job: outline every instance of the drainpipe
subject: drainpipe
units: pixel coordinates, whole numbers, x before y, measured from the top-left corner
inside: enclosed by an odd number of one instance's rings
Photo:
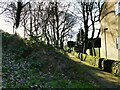
[[[115,15],[117,16],[118,20],[118,59],[120,62],[120,39],[119,41],[120,35],[120,2],[118,1],[116,1],[115,4]]]
[[[104,36],[105,40],[105,48],[106,60],[107,58],[107,45],[106,40],[107,42],[106,37],[106,32],[108,29],[109,28],[105,28],[104,30],[104,34],[105,38]]]
[[[120,37],[120,14],[118,14],[118,38]],[[120,44],[120,40],[118,39],[118,59],[120,62],[120,46],[119,48]]]

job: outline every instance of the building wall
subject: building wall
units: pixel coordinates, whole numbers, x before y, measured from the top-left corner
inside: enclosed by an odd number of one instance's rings
[[[101,57],[106,58],[106,51],[107,53],[107,58],[109,59],[118,60],[118,49],[116,47],[116,39],[118,36],[118,16],[115,15],[115,2],[106,2],[103,7],[103,9],[101,15]],[[105,34],[106,35],[106,46],[105,44]],[[108,28],[108,30],[103,30],[106,28]],[[107,48],[106,50],[105,45]]]
[[[120,39],[120,14],[119,12],[118,19],[118,36]],[[119,47],[118,54],[118,59],[120,62],[120,49]],[[119,42],[118,46],[120,47],[120,40],[117,42]]]

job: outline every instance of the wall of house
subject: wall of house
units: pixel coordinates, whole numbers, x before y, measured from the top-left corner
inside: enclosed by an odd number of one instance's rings
[[[103,7],[103,9],[101,15],[101,19],[100,17],[101,21],[101,57],[106,58],[106,51],[107,53],[107,58],[109,59],[118,60],[118,49],[116,47],[116,39],[118,36],[118,17],[119,16],[115,15],[115,2],[106,2]],[[106,46],[105,44],[105,35],[106,36]],[[108,30],[103,30],[106,28],[108,28]],[[106,50],[105,45],[107,48]]]
[[[119,23],[118,28],[118,37],[120,37],[120,13],[118,16],[118,25]],[[118,59],[120,62],[120,48],[118,51]],[[118,40],[119,44],[118,46],[120,47],[120,40],[119,41]]]

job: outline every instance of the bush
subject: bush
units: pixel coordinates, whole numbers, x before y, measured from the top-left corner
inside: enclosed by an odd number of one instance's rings
[[[112,66],[115,61],[113,60],[106,60],[104,62],[103,61],[104,71],[109,72],[111,73],[112,71]]]
[[[98,64],[98,68],[102,69],[102,63],[104,59],[105,58],[100,58]]]
[[[116,62],[114,62],[112,66],[112,74],[114,74],[116,76],[120,76],[120,61]]]
[[[82,60],[90,64],[91,65],[98,67],[99,58],[94,56],[83,54],[82,55]]]
[[[89,55],[80,53],[82,54],[82,59],[80,60],[83,60],[91,65],[99,68],[107,72],[114,74],[116,76],[120,76],[120,61],[110,60],[103,58],[101,58]],[[77,52],[73,52],[73,55],[77,57],[78,57],[78,53]]]
[[[2,35],[2,43],[3,47],[7,47],[14,48],[12,47],[17,48],[18,48],[22,46],[25,46],[25,44],[23,40],[24,39],[19,38],[21,37],[16,34],[12,35],[6,32],[3,32]]]

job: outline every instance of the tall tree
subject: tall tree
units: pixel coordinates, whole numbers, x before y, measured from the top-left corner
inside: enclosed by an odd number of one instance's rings
[[[20,24],[24,29],[24,37],[26,36],[31,38],[32,40],[36,42],[40,39],[42,41],[46,42],[47,44],[51,44],[58,47],[63,48],[64,44],[65,37],[67,37],[68,36],[70,31],[71,31],[73,26],[75,25],[76,21],[76,17],[75,17],[71,14],[68,11],[69,6],[70,8],[70,4],[68,4],[64,5],[63,3],[59,2],[37,2],[33,1],[29,2],[24,2],[20,1],[22,2],[17,2],[16,8],[16,12],[14,9],[15,15],[14,14],[15,21],[14,19],[16,28],[18,28]],[[12,15],[11,17],[13,17]]]
[[[76,20],[76,16],[75,18],[72,14],[68,13],[68,8],[71,6],[69,4],[65,5],[61,4],[61,2],[55,2],[51,3],[52,7],[51,5],[52,14],[51,17],[52,15],[51,19],[52,18],[50,22],[51,22],[51,24],[53,27],[53,34],[55,38],[55,45],[58,47],[63,48],[64,37],[66,37],[67,36],[69,32],[75,24]],[[60,10],[61,9],[63,10]]]
[[[81,21],[83,22],[85,35],[85,40],[83,41],[84,43],[84,50],[83,50],[85,54],[88,47],[88,36],[89,30],[92,30],[91,41],[93,40],[95,32],[96,32],[96,28],[95,24],[98,23],[99,23],[100,19],[99,20],[102,6],[103,2],[102,4],[101,0],[97,1],[99,2],[93,1],[88,1],[90,2],[84,1],[80,0],[82,1],[78,1],[77,4],[78,2],[77,13],[82,14],[82,20],[81,19],[80,17],[80,21]],[[98,29],[99,31],[97,37],[98,38],[100,33],[100,29]]]

